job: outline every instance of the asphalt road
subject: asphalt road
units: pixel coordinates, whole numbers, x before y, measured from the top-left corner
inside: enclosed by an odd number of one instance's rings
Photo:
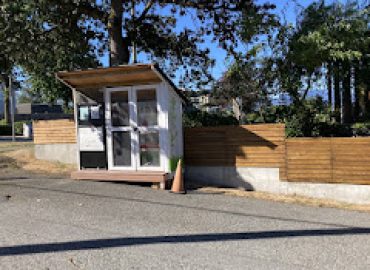
[[[146,187],[111,183],[77,182],[66,179],[15,179],[0,181],[0,269],[267,269],[370,269],[370,214],[325,208],[316,208],[214,194],[191,193],[187,195],[176,195]]]

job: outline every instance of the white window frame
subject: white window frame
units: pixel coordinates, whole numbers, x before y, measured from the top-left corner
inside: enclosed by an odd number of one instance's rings
[[[162,150],[163,144],[163,132],[161,132],[163,113],[161,106],[162,99],[160,93],[160,84],[155,84],[151,85],[142,85],[127,87],[123,87],[105,88],[104,92],[105,106],[107,149],[108,170],[147,171],[164,171],[166,157],[164,151]],[[138,121],[137,116],[137,90],[155,89],[157,102],[158,122],[156,126],[144,127],[140,127],[137,125]],[[160,158],[159,156],[160,165],[155,167],[144,166],[140,166],[139,132],[144,132],[157,131],[159,135],[159,142],[160,152],[159,150]],[[111,92],[128,91],[130,119],[130,126],[126,127],[113,127],[111,117]],[[113,146],[112,133],[115,131],[123,131],[130,132],[131,144],[131,166],[114,166],[113,153]]]

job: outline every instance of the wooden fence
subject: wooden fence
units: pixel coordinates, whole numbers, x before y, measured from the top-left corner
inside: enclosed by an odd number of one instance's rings
[[[277,124],[262,124],[260,125],[228,126],[220,127],[206,127],[185,129],[185,156],[185,161],[186,165],[197,166],[223,166],[280,168],[280,177],[285,179],[285,126]]]
[[[213,127],[189,128],[185,129],[185,164],[192,166],[226,166],[272,168],[279,168],[281,180],[293,182],[340,183],[365,184],[370,184],[370,137],[354,138],[293,138],[285,139],[285,126],[281,124],[263,124],[255,125]],[[49,120],[45,121],[35,121],[33,125],[35,144],[53,144],[76,143],[75,125],[73,120]]]
[[[362,138],[293,138],[286,140],[286,169],[288,181],[297,182],[314,182],[339,183],[370,184],[370,137],[364,137]]]
[[[75,121],[66,119],[61,119],[59,120],[46,120],[34,121],[33,124],[34,144],[63,144],[76,143]]]
[[[224,166],[247,167],[280,168],[280,179],[285,181],[296,182],[338,183],[365,184],[370,184],[370,137],[356,138],[293,138],[285,139],[284,125],[255,125],[195,128],[185,129],[185,164],[192,166]]]

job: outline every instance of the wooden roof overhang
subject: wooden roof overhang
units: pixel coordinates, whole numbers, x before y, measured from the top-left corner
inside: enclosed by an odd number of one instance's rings
[[[124,65],[120,66],[82,70],[72,71],[63,71],[56,73],[56,78],[72,89],[80,90],[95,89],[104,87],[127,86],[141,85],[159,83],[163,81],[167,81],[178,95],[186,102],[188,101],[184,95],[173,83],[157,65],[153,64],[135,64],[131,65]]]

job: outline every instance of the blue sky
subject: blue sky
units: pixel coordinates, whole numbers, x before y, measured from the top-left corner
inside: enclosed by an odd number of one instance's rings
[[[272,0],[268,1],[264,0],[259,0],[256,2],[260,4],[265,3],[271,3],[276,5],[275,13],[286,18],[288,22],[294,23],[296,19],[296,14],[298,14],[301,8],[307,6],[314,1],[310,0],[294,0],[296,1],[288,0]],[[228,66],[231,62],[231,60],[227,58],[226,52],[222,49],[218,47],[218,44],[212,43],[210,39],[204,45],[210,49],[211,53],[211,57],[215,59],[216,63],[215,67],[210,70],[213,76],[217,79],[226,71]],[[181,29],[185,25],[189,25],[192,20],[188,17],[183,18],[179,18],[177,28]],[[139,54],[139,62],[149,62],[150,60],[147,55],[143,54]],[[105,55],[101,60],[104,65],[108,65],[108,55]],[[181,69],[177,75],[181,77]],[[243,45],[238,48],[243,51]],[[166,10],[162,11],[167,14]]]
[[[273,12],[278,15],[281,19],[285,19],[289,23],[294,24],[298,15],[302,9],[306,7],[316,1],[310,0],[256,0],[258,4],[268,3],[275,4],[276,8]],[[209,71],[212,73],[213,77],[217,79],[221,77],[233,60],[228,58],[226,52],[222,49],[218,47],[218,44],[214,43],[209,39],[203,46],[210,48],[210,56],[216,60],[216,65]],[[182,18],[179,18],[177,28],[181,29],[185,26],[194,25],[193,21],[190,16]],[[149,56],[139,52],[138,58],[139,62],[147,63],[151,61]],[[101,60],[104,66],[108,66],[108,54],[106,54]],[[181,69],[176,73],[177,77],[174,81],[176,85],[179,78],[182,74]],[[326,3],[329,4],[333,2],[343,2],[347,0],[326,0]],[[167,15],[170,14],[168,10],[164,9],[160,11]],[[239,46],[239,50],[243,51],[245,46],[245,45]]]

